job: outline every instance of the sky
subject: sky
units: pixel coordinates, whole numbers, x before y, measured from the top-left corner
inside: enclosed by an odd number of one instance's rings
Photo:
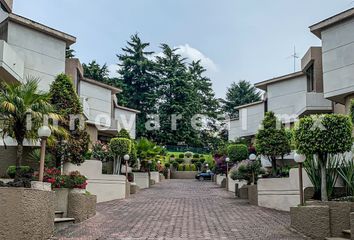
[[[132,34],[138,33],[142,40],[151,44],[150,49],[159,55],[161,43],[166,43],[173,47],[178,47],[180,54],[192,60],[202,59],[203,66],[207,69],[206,75],[211,78],[215,92],[217,97],[225,97],[227,89],[232,83],[241,80],[247,80],[253,83],[294,72],[294,60],[291,56],[294,52],[294,46],[299,57],[296,61],[296,70],[300,70],[300,60],[310,46],[321,46],[321,41],[308,30],[309,26],[354,6],[354,0],[173,0],[59,0],[54,1],[44,0],[14,0],[14,13],[24,16],[77,37],[77,42],[71,47],[76,51],[76,55],[84,64],[94,59],[101,64],[107,64],[113,77],[115,73],[117,61],[116,54],[120,54]]]

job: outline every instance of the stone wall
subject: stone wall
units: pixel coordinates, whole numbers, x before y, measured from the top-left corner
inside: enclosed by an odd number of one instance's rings
[[[328,206],[330,211],[330,228],[331,236],[334,237],[342,237],[343,235],[342,231],[347,230],[351,228],[350,219],[350,215],[351,213],[354,209],[354,203],[348,202],[337,202],[333,201],[325,202],[315,201],[313,202],[307,202],[307,205],[312,206]]]
[[[171,174],[171,179],[195,179],[195,176],[199,173],[196,171],[172,171]]]
[[[354,233],[354,213],[351,213],[350,216],[351,226],[350,231],[351,229],[351,233]],[[354,240],[354,234],[351,234],[351,240]]]
[[[54,229],[55,207],[54,209],[55,197],[54,192],[41,191],[32,189],[16,188],[0,188],[0,211],[1,215],[0,220],[0,239],[15,240],[42,240],[50,238],[53,233]]]
[[[70,193],[68,197],[68,217],[75,218],[75,223],[78,223],[86,220],[96,215],[96,209],[97,197],[94,195],[79,194],[75,193]]]
[[[322,240],[326,238],[326,237],[330,237],[330,211],[328,206],[306,206],[302,207],[290,207],[291,223],[291,227],[301,233],[316,240]]]

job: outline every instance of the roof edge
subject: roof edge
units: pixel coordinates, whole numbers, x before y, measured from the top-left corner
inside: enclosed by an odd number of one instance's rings
[[[57,38],[66,42],[67,47],[75,43],[76,41],[76,37],[50,27],[27,18],[13,13],[9,13],[8,20],[20,24],[38,31],[52,36],[53,37]]]
[[[131,112],[137,113],[141,113],[141,111],[134,109],[126,107],[121,106],[117,104],[116,105],[115,107],[119,109],[125,110]]]
[[[273,78],[256,83],[255,86],[256,87],[263,90],[266,90],[266,86],[269,84],[281,81],[289,80],[297,77],[305,75],[305,73],[301,71],[296,72],[278,77]]]
[[[235,107],[236,110],[248,107],[253,106],[260,104],[262,104],[266,101],[262,100],[259,100],[261,101],[258,101],[242,105]]]
[[[117,93],[121,93],[123,90],[119,88],[114,87],[110,85],[100,82],[96,80],[91,79],[83,77],[83,78],[79,79],[81,80],[98,86],[108,89],[112,91],[112,93],[116,94]]]

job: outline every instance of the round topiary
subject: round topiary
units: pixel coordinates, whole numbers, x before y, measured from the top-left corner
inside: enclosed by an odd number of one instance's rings
[[[186,164],[185,167],[185,169],[183,170],[187,171],[191,171],[191,169],[190,164]]]
[[[131,140],[124,138],[112,138],[109,145],[110,147],[110,149],[114,155],[118,157],[122,157],[126,154],[129,154],[131,151]]]
[[[185,155],[185,157],[190,158],[192,158],[193,154],[192,152],[187,152],[183,155]]]
[[[193,157],[195,159],[197,159],[201,156],[198,154],[194,154]]]
[[[184,165],[183,164],[179,164],[178,167],[178,171],[184,171]]]
[[[118,133],[117,136],[117,138],[122,138],[131,139],[129,132],[125,129],[121,129]]]
[[[179,158],[183,158],[182,159],[186,156],[183,154],[179,154]]]
[[[227,148],[228,155],[231,161],[235,162],[239,162],[244,160],[248,158],[248,148],[246,145],[242,144],[232,144],[234,145],[229,145]]]

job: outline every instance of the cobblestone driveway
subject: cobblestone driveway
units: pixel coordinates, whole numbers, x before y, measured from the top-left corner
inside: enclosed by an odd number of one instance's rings
[[[199,182],[192,180],[170,180],[156,185],[149,189],[142,191],[128,199],[109,202],[98,205],[98,212],[95,217],[83,223],[72,226],[57,234],[58,239],[97,239],[101,240],[106,239],[195,239],[235,239],[246,240],[257,239],[262,240],[267,239],[271,240],[276,239],[304,239],[287,229],[289,222],[289,215],[286,213],[250,206],[243,201],[234,199],[232,194],[210,182]]]

